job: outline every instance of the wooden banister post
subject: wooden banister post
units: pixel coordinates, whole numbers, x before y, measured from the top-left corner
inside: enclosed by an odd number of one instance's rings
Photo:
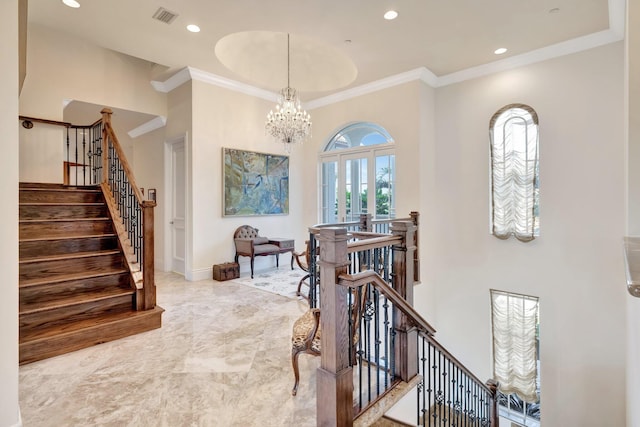
[[[347,233],[345,228],[323,228],[320,232],[319,240],[320,252],[320,297],[321,355],[321,364],[317,371],[317,426],[353,426],[353,376],[349,361],[348,288],[336,284],[338,275],[346,273],[349,264],[347,250]]]
[[[414,266],[415,238],[416,226],[410,221],[399,221],[391,223],[391,234],[402,237],[401,243],[392,247],[393,252],[393,288],[413,307]],[[393,322],[397,333],[395,346],[396,376],[405,381],[409,381],[418,373],[417,346],[417,331],[408,321],[407,316],[395,309]]]
[[[490,420],[490,425],[493,427],[499,427],[499,423],[498,400],[498,389],[499,383],[494,379],[489,379],[486,383],[486,385],[492,393],[492,400]]]
[[[113,112],[110,108],[104,108],[101,110],[102,118],[102,182],[108,183],[108,139],[107,124],[110,128],[111,124],[111,116]]]
[[[372,231],[372,215],[370,214],[360,214],[359,219],[360,224],[359,225],[359,231]]]
[[[156,201],[142,201],[143,227],[143,256],[142,265],[143,271],[144,301],[144,310],[154,309],[156,302],[156,289],[154,275],[154,208],[156,205]]]

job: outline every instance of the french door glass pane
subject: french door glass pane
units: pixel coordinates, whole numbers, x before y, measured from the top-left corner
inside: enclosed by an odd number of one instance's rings
[[[334,223],[338,222],[338,190],[337,167],[337,161],[322,162],[322,223]]]
[[[367,158],[360,158],[358,159],[349,159],[345,160],[345,179],[346,221],[353,221],[358,219],[360,214],[365,214],[368,212],[367,205]]]
[[[383,155],[376,157],[375,195],[375,218],[381,219],[395,218],[395,199],[394,195],[395,179],[395,155]]]

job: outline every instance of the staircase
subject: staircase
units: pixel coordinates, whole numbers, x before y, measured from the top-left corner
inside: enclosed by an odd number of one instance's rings
[[[19,348],[21,365],[160,327],[162,310],[159,306],[145,311],[135,311],[136,291],[101,190],[98,186],[75,187],[58,184],[20,183],[19,207]]]

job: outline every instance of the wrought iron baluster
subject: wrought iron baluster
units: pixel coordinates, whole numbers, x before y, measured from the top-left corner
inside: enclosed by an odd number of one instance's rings
[[[86,185],[86,134],[87,130],[83,127],[82,134],[82,147],[83,159],[82,163],[83,175],[83,185]]]
[[[78,130],[79,129],[75,128],[75,158],[73,164],[74,162],[75,180],[75,185],[78,185],[78,157]]]
[[[380,344],[382,343],[380,335],[380,294],[378,290],[373,287],[371,287],[373,295],[374,319],[374,354],[376,370],[376,395],[380,395],[381,391],[381,363]]]
[[[70,138],[69,134],[70,130],[69,127],[66,127],[66,159],[67,157],[65,172],[68,170],[70,163]]]

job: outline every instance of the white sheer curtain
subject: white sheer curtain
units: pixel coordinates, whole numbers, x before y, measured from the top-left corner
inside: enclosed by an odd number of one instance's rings
[[[494,367],[494,377],[499,383],[499,388],[502,393],[507,394],[516,393],[524,402],[536,402],[537,398],[536,389],[537,368],[536,345],[536,332],[538,320],[538,298],[491,290],[492,304],[493,345]]]
[[[492,213],[492,233],[497,237],[503,239],[513,236],[522,241],[533,240],[538,234],[538,144],[537,115],[532,108],[521,104],[512,104],[498,111],[490,121],[491,151]]]

